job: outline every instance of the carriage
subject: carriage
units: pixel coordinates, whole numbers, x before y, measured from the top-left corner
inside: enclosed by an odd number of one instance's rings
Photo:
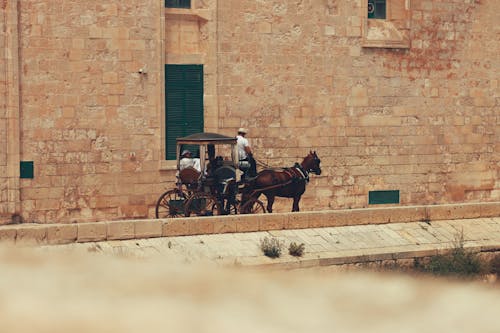
[[[176,139],[177,171],[176,177],[177,181],[175,187],[163,193],[156,202],[156,218],[166,218],[200,216],[265,213],[264,204],[253,195],[244,195],[248,190],[248,183],[241,179],[240,165],[236,143],[236,138],[214,133],[203,132]],[[181,168],[181,150],[190,149],[199,160],[199,170],[193,167]]]

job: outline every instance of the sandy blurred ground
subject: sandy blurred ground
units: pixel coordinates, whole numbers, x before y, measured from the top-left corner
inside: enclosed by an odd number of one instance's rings
[[[207,263],[186,265],[169,258],[140,259],[120,258],[87,253],[45,254],[27,249],[0,248],[0,332],[16,333],[33,332],[67,333],[90,332],[309,332],[427,332],[500,332],[497,316],[500,309],[500,291],[485,284],[416,279],[406,276],[369,273],[342,273],[328,270],[278,271],[269,272],[245,268],[223,268]]]

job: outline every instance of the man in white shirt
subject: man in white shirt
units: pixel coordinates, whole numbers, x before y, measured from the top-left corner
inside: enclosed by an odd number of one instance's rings
[[[179,169],[182,170],[188,167],[192,167],[198,171],[199,172],[201,172],[200,159],[198,158],[194,158],[192,157],[192,153],[188,150],[184,150],[181,155],[181,158],[179,162]]]
[[[257,172],[256,171],[256,162],[253,157],[253,153],[248,140],[245,137],[248,131],[246,128],[239,128],[238,133],[236,137],[237,139],[237,143],[239,159],[242,171],[244,171],[245,175],[252,177],[256,176]],[[249,162],[249,167],[243,167],[246,163],[243,162]]]

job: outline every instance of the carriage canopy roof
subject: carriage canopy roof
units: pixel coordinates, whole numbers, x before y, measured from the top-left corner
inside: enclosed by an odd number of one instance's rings
[[[177,144],[218,144],[216,143],[223,144],[235,144],[237,140],[235,137],[231,137],[215,133],[204,132],[192,134],[188,136],[176,139]]]

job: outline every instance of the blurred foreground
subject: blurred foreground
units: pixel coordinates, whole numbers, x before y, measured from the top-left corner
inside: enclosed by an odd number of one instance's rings
[[[341,273],[334,270],[277,271],[269,272],[247,268],[222,268],[210,263],[183,264],[171,258],[128,259],[89,253],[42,253],[27,249],[1,248],[0,253],[0,308],[1,332],[17,333],[32,332],[68,333],[89,332],[287,332],[455,332],[500,332],[497,316],[500,306],[500,291],[478,283],[457,283],[384,274],[366,273]]]

